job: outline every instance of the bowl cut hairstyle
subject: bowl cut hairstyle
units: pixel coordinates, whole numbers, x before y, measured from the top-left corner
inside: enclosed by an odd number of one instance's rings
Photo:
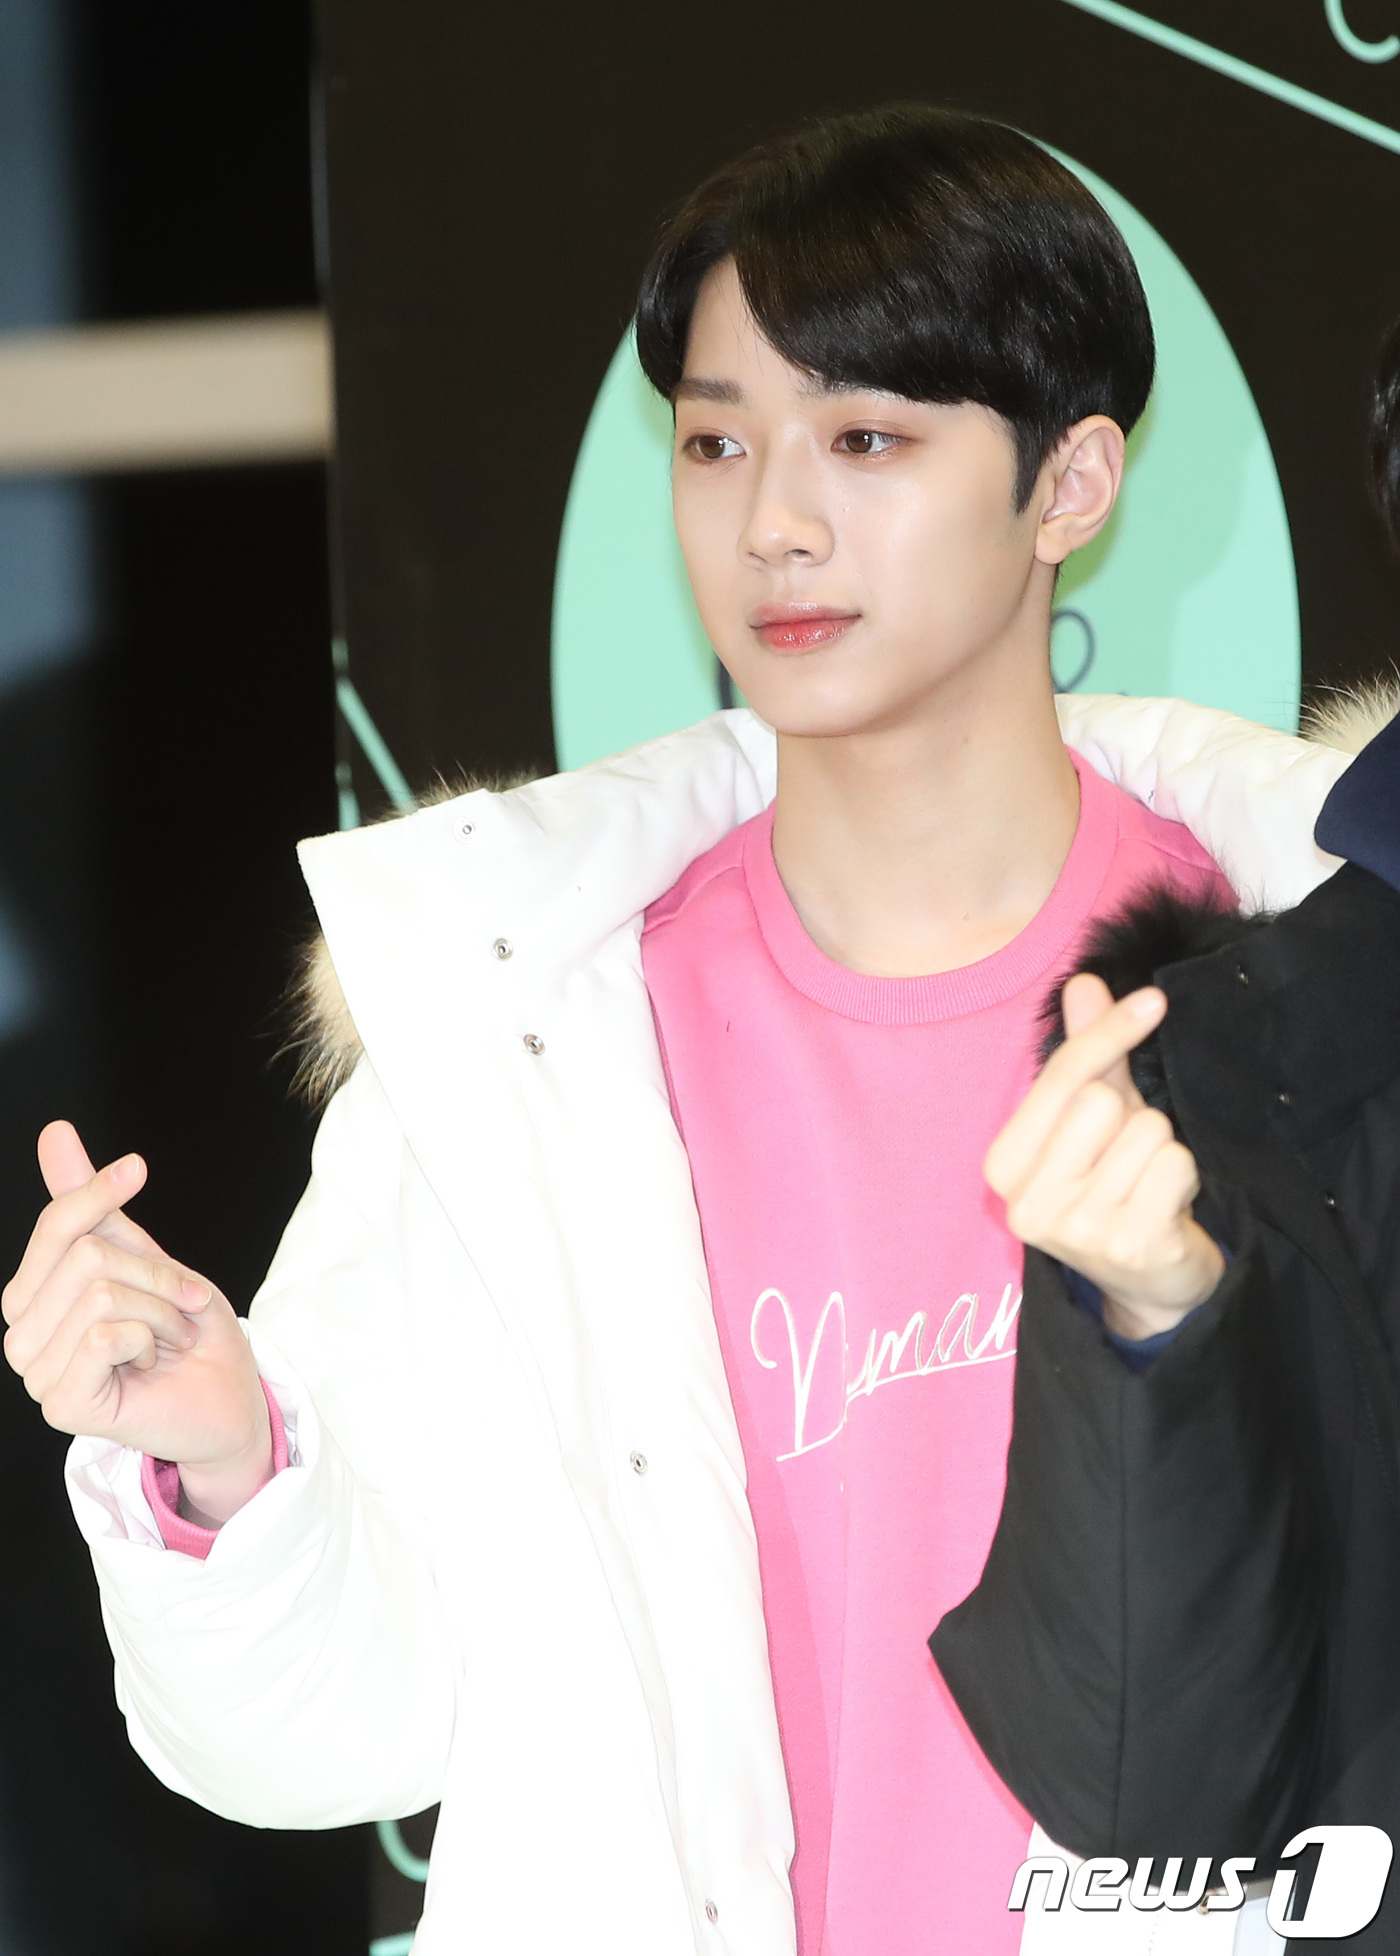
[[[791,363],[831,385],[887,392],[926,404],[979,403],[1009,423],[1016,449],[1015,508],[1026,508],[1041,466],[1067,431],[1087,415],[1107,414],[1127,433],[1141,415],[1152,386],[1155,354],[1150,314],[1134,261],[1118,228],[1080,180],[1032,139],[993,120],[930,107],[900,106],[819,121],[753,149],[706,180],[666,223],[644,277],[635,318],[640,364],[656,390],[671,399],[682,376],[692,314],[706,274],[732,257],[751,313],[769,343]]]

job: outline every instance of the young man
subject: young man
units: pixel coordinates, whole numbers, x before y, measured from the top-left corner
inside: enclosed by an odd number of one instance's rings
[[[339,989],[329,1065],[350,1071],[319,1132],[312,1177],[244,1336],[225,1300],[123,1215],[146,1172],[135,1156],[95,1173],[68,1126],[40,1138],[51,1201],[5,1298],[8,1355],[51,1422],[75,1433],[72,1494],[95,1559],[133,1742],[163,1780],[226,1814],[270,1826],[332,1825],[443,1804],[418,1949],[643,1956],[1010,1952],[1022,1935],[1006,1897],[1032,1827],[929,1661],[928,1632],[979,1583],[1004,1497],[1024,1236],[1060,1251],[1086,1279],[1075,1324],[1126,1380],[1217,1289],[1234,1250],[1195,1221],[1196,1165],[1123,1068],[1165,1009],[1151,987],[1115,1005],[1093,977],[1066,991],[1071,1038],[1031,1097],[1042,1012],[1091,926],[1150,884],[1219,902],[1291,902],[1328,872],[1310,830],[1343,759],[1193,707],[1076,701],[1063,740],[1047,656],[1056,568],[1107,521],[1152,373],[1151,325],[1127,248],[1079,182],[1023,136],[974,119],[912,109],[835,121],[758,152],[703,186],[670,224],[645,280],[637,328],[643,364],[676,408],[676,523],[705,628],[753,711],[723,715],[615,761],[502,795],[479,792],[303,851]],[[1102,775],[1149,779],[1155,813]],[[1221,1948],[1219,1918],[1199,1918],[1198,1947]],[[1017,1733],[997,1761],[1015,1779]]]

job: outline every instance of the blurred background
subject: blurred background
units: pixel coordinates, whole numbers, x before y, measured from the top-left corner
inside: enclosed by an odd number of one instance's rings
[[[335,826],[329,659],[325,364],[315,263],[309,102],[312,21],[296,1],[0,0],[0,1063],[0,1262],[12,1270],[42,1194],[32,1153],[36,1129],[60,1110],[78,1121],[99,1160],[138,1144],[152,1163],[148,1222],[245,1303],[304,1176],[309,1129],[275,1065],[274,1007],[307,915],[291,848],[297,835]],[[0,1944],[5,1956],[231,1956],[255,1949],[363,1952],[367,1938],[367,1856],[362,1835],[282,1836],[231,1826],[166,1793],[128,1752],[91,1583],[61,1488],[62,1445],[7,1371],[0,1383],[0,1466],[6,1490],[0,1613]]]
[[[0,0],[0,1264],[13,1268],[41,1197],[32,1137],[55,1114],[74,1117],[98,1159],[138,1146],[152,1164],[142,1221],[246,1306],[304,1178],[311,1125],[288,1096],[279,1002],[310,917],[292,854],[296,838],[384,812],[442,776],[583,762],[710,711],[722,695],[668,535],[665,416],[641,385],[626,332],[635,282],[661,211],[741,145],[800,116],[904,99],[935,99],[1002,115],[1058,149],[1106,199],[1137,253],[1159,328],[1163,371],[1113,536],[1065,579],[1054,641],[1057,682],[1087,690],[1176,692],[1289,726],[1309,696],[1392,671],[1400,638],[1400,588],[1365,500],[1365,383],[1380,332],[1400,308],[1400,0],[1153,0],[868,0],[857,29],[838,0],[790,10],[715,0],[695,19],[642,0],[563,10],[462,8],[459,0],[241,0]],[[416,1915],[431,1815],[389,1830],[282,1836],[229,1825],[164,1792],[126,1749],[89,1570],[60,1486],[62,1451],[7,1370],[0,1374],[0,1459],[8,1492],[0,1621],[0,1956],[404,1955]]]

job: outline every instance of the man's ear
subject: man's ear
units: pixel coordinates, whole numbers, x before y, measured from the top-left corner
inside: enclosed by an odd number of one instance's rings
[[[1098,414],[1082,420],[1067,432],[1048,459],[1038,492],[1045,500],[1037,529],[1035,556],[1043,563],[1058,565],[1098,535],[1111,513],[1121,486],[1125,454],[1125,436],[1116,422]]]

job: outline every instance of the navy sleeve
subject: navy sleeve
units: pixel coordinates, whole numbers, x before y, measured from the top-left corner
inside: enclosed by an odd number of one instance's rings
[[[1145,1372],[1155,1359],[1173,1343],[1193,1313],[1187,1313],[1176,1326],[1142,1339],[1133,1339],[1114,1332],[1105,1325],[1106,1336],[1129,1370],[1139,1374]],[[1102,1291],[1081,1273],[1066,1265],[1061,1265],[1070,1298],[1077,1307],[1102,1325],[1104,1318],[1104,1301]],[[1230,1249],[1220,1244],[1227,1268],[1232,1260]]]

